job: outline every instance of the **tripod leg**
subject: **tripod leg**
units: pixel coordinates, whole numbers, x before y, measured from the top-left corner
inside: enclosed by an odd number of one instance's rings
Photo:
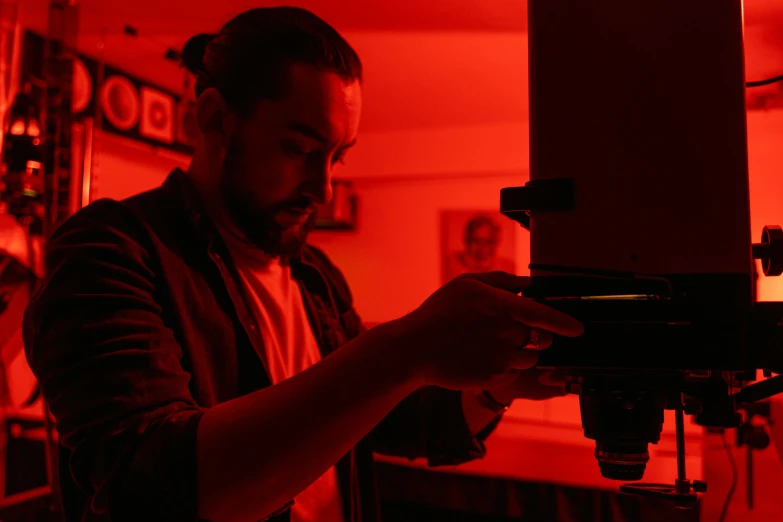
[[[749,444],[746,449],[747,453],[746,460],[746,496],[748,509],[754,509],[754,494],[753,471],[753,449]]]

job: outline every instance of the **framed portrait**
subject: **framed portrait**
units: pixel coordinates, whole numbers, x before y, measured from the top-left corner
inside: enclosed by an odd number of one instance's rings
[[[442,262],[441,279],[444,283],[463,273],[487,272],[499,270],[516,274],[515,254],[516,250],[515,240],[518,224],[496,211],[468,210],[443,210],[441,214],[441,258]]]

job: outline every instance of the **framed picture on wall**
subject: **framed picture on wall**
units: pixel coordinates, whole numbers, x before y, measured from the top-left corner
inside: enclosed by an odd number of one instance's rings
[[[141,117],[139,130],[141,135],[149,138],[158,140],[168,144],[174,143],[175,130],[174,113],[175,101],[173,97],[156,89],[143,86],[140,88],[141,94]]]
[[[515,236],[517,224],[496,211],[468,210],[443,210],[441,214],[441,257],[442,261],[441,278],[444,283],[463,273],[494,271],[498,270],[512,273],[516,272],[515,251]]]

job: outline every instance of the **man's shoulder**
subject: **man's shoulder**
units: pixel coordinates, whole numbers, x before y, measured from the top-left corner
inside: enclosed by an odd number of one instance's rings
[[[111,231],[135,238],[149,235],[150,231],[169,228],[178,223],[185,217],[180,195],[167,184],[121,200],[102,197],[79,210],[61,225],[55,233],[55,237],[77,230],[88,232]]]
[[[107,198],[103,198],[93,202],[77,211],[59,226],[52,237],[58,238],[72,233],[76,231],[102,231],[115,230],[119,232],[129,233],[139,230],[140,221],[131,208],[122,201]]]

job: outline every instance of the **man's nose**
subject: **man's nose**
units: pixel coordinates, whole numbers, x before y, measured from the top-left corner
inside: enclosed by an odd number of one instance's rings
[[[310,165],[306,183],[304,190],[305,194],[319,204],[327,204],[331,201],[333,193],[332,184],[332,165],[328,162],[320,162]]]

